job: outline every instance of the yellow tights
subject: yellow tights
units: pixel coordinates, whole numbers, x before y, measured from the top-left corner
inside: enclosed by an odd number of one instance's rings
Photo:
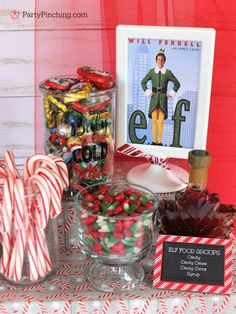
[[[164,115],[163,111],[157,108],[152,113],[152,141],[155,143],[162,143],[162,138],[164,122]]]

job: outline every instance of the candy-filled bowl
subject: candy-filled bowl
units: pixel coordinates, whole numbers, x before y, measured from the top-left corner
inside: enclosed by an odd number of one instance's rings
[[[153,222],[157,204],[157,199],[151,191],[141,186],[118,181],[114,182],[93,185],[84,189],[78,193],[75,199],[75,204],[77,215],[78,232],[79,240],[82,252],[96,261],[91,267],[88,276],[88,281],[93,285],[95,289],[103,291],[120,291],[134,288],[140,284],[144,277],[144,272],[139,263],[148,253],[152,245],[153,237]]]

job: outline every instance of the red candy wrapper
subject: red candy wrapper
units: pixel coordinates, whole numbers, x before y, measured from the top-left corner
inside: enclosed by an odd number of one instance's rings
[[[49,89],[64,91],[68,91],[77,81],[73,79],[67,78],[62,79],[56,78],[51,78],[47,80],[46,80],[44,84],[45,87]]]
[[[112,88],[114,84],[113,76],[110,74],[106,72],[98,70],[94,68],[88,66],[84,66],[77,69],[78,77],[79,80],[84,81],[89,81],[93,83],[98,89],[102,90]]]

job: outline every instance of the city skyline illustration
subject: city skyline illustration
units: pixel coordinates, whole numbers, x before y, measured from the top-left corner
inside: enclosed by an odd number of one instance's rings
[[[190,111],[185,111],[182,107],[182,115],[185,116],[185,121],[181,122],[180,145],[185,148],[193,148],[194,142],[194,137],[196,121],[197,106],[198,88],[199,70],[197,66],[200,60],[200,48],[192,53],[187,49],[178,51],[175,47],[171,46],[164,47],[167,58],[166,67],[171,69],[171,70],[178,79],[180,81],[181,87],[174,98],[168,98],[168,118],[164,121],[164,125],[162,141],[163,145],[170,146],[173,141],[174,122],[172,119],[175,110],[175,106],[178,101],[182,99],[187,99],[190,103]],[[150,144],[152,141],[151,120],[148,116],[150,97],[146,96],[141,86],[141,81],[151,68],[155,67],[155,56],[164,45],[157,46],[157,39],[153,50],[153,45],[148,45],[144,43],[138,44],[133,43],[129,44],[128,57],[129,55],[128,68],[128,98],[127,111],[128,126],[132,113],[138,110],[142,111],[145,116],[147,125],[146,129],[137,129],[135,130],[137,138],[143,138],[146,134],[146,141],[142,144]],[[180,67],[179,61],[185,61],[189,61],[181,64],[184,69],[186,74],[186,67],[189,63],[193,64],[192,69],[192,75],[185,77],[177,72]],[[173,83],[169,81],[168,90],[172,90]],[[178,60],[178,67],[174,67],[174,61]],[[127,143],[131,143],[128,133]],[[138,115],[135,122],[140,123]],[[151,88],[151,82],[148,82],[148,88]],[[190,83],[190,77],[193,78]],[[172,63],[171,67],[168,66]]]

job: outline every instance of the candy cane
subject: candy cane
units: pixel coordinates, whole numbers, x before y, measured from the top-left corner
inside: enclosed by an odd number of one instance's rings
[[[8,276],[8,270],[12,247],[12,238],[11,233],[12,223],[13,211],[12,213],[13,203],[13,189],[14,187],[12,178],[8,177],[10,178],[5,179],[4,188],[4,192],[2,208],[2,235],[3,239],[2,241],[3,251],[1,261],[1,272],[6,276]]]
[[[18,170],[16,168],[14,158],[14,153],[11,151],[7,150],[4,157],[5,157],[5,164],[8,175],[15,179],[20,177]]]
[[[47,169],[43,168],[39,168],[36,170],[36,174],[37,174],[44,178],[47,182],[51,195],[52,208],[51,213],[51,217],[55,217],[60,214],[62,210],[61,205],[61,201],[63,190],[62,182],[59,175],[56,173]]]
[[[44,229],[47,225],[49,217],[50,207],[50,203],[51,199],[50,196],[50,192],[48,183],[44,178],[37,174],[33,174],[29,179],[29,184],[38,188],[41,198],[37,198],[37,205],[39,206],[39,210],[34,207],[33,216],[35,235],[35,243],[37,251],[37,260],[38,270],[39,276],[43,277],[46,273],[52,269],[52,265],[50,259],[46,241]]]
[[[2,225],[3,231],[11,231],[13,212],[12,213],[13,202],[13,190],[14,192],[13,182],[12,178],[6,178],[4,184],[4,188],[3,207],[3,216]]]
[[[48,252],[47,247],[47,245],[45,237],[45,233],[43,229],[38,227],[37,225],[34,225],[35,235],[35,239],[37,254],[38,272],[40,277],[44,277],[49,270],[51,270],[52,266]]]
[[[6,169],[2,166],[0,166],[0,178],[7,178],[8,176]]]
[[[57,156],[50,154],[46,155],[49,156],[55,163],[57,167],[61,178],[63,183],[63,189],[65,189],[69,187],[69,184],[68,171],[67,167],[63,159]]]
[[[2,242],[3,237],[2,232],[1,228],[2,229],[1,225],[2,227],[2,197],[1,192],[2,192],[0,188],[0,243],[2,243]]]
[[[50,201],[51,203],[50,192],[49,187],[47,181],[42,177],[40,175],[34,174],[29,179],[29,185],[36,188],[36,189],[37,190],[33,189],[36,193],[37,196],[37,191],[39,192],[39,196],[37,197],[36,195],[36,203],[39,209],[40,210],[35,209],[36,213],[36,223],[40,225],[43,229],[47,226],[49,217],[50,209]]]
[[[51,171],[50,170],[46,168],[41,167],[36,170],[35,174],[37,174],[43,177],[48,181],[46,182],[50,182],[54,185],[54,189],[57,191],[58,195],[62,196],[63,190],[63,183],[61,179],[59,174],[57,172]]]
[[[50,169],[56,171],[54,172],[58,172],[57,166],[55,164],[52,159],[48,156],[40,154],[36,154],[27,159],[25,163],[24,176],[25,179],[27,179],[35,173],[36,169],[42,166],[46,166]]]
[[[29,224],[28,233],[27,251],[28,255],[29,262],[30,268],[30,278],[32,281],[36,281],[38,278],[38,263],[37,256],[36,245],[34,235],[34,230],[31,221],[31,224]]]
[[[9,277],[14,279],[15,282],[17,282],[21,279],[22,275],[23,266],[24,260],[24,253],[26,242],[26,230],[28,226],[28,221],[26,211],[26,205],[24,195],[24,187],[22,179],[17,179],[14,183],[14,197],[15,195],[14,202],[14,225],[17,230],[16,238],[12,252],[11,258],[9,266]]]

